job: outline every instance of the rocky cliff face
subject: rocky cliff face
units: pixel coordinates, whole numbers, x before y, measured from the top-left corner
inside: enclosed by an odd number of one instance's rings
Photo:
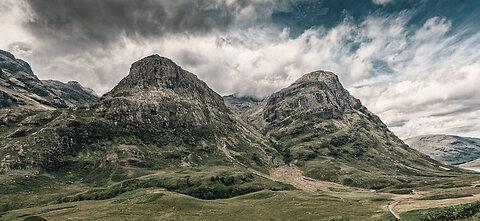
[[[207,156],[217,154],[216,159],[222,159],[222,161],[244,165],[268,167],[281,161],[280,155],[271,147],[263,141],[263,137],[254,131],[249,130],[249,126],[237,120],[225,104],[221,96],[208,87],[206,83],[200,80],[193,74],[186,71],[169,59],[155,54],[142,59],[132,64],[129,74],[115,87],[109,92],[104,95],[94,107],[96,115],[106,119],[116,125],[129,128],[130,131],[135,131],[141,128],[142,140],[153,140],[145,137],[154,136],[153,142],[160,146],[170,143],[174,146],[179,145],[188,148],[179,151],[177,157],[186,163],[193,165],[192,158],[204,159],[203,162],[197,160],[196,164],[208,163]]]
[[[33,109],[48,109],[63,108],[86,103],[95,102],[98,98],[97,94],[92,93],[91,89],[87,89],[72,83],[66,84],[56,81],[41,81],[34,74],[29,64],[22,60],[16,58],[10,53],[0,49],[0,107],[4,108],[25,107]]]
[[[14,58],[16,57],[12,54],[6,51],[2,50],[0,50],[0,67],[4,69],[6,69],[13,73],[19,72],[23,72],[35,78],[36,78],[29,64],[26,62],[20,59]]]
[[[312,113],[312,117],[320,115],[331,118],[338,118],[345,114],[353,113],[355,111],[366,111],[360,101],[349,94],[342,86],[339,81],[337,76],[331,72],[317,71],[305,75],[299,79],[289,87],[281,90],[268,97],[263,115],[264,119],[268,122],[281,121],[287,118],[300,114],[305,114]]]

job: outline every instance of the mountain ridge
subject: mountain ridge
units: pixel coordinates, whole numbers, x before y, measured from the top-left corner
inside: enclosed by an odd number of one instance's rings
[[[261,107],[262,111],[253,122],[262,122],[258,119],[263,117],[263,123],[257,123],[265,134],[275,145],[280,146],[280,152],[287,158],[286,162],[291,162],[300,168],[307,177],[366,188],[383,188],[401,183],[402,178],[421,171],[426,174],[435,174],[442,173],[439,163],[409,147],[393,134],[379,118],[365,107],[342,86],[337,76],[331,72],[321,71],[314,71],[303,76],[288,87],[281,90],[269,96]],[[378,174],[373,177],[369,174]]]
[[[413,148],[433,158],[434,159],[447,164],[455,165],[461,167],[479,167],[480,165],[479,161],[480,157],[480,139],[476,138],[456,136],[457,135],[432,134],[434,135],[423,135],[409,138],[404,141]]]
[[[40,80],[33,72],[29,64],[21,59],[17,59],[14,55],[6,51],[0,50],[0,107],[5,108],[13,108],[21,106],[28,107],[32,109],[48,109],[65,108],[88,103],[98,100],[98,96],[91,89],[82,87],[78,82],[64,83],[59,81],[47,80]]]

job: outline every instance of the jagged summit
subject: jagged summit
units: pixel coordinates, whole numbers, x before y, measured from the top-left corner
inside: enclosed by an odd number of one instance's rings
[[[15,73],[21,71],[26,73],[38,80],[34,74],[29,64],[26,62],[22,60],[17,58],[12,54],[9,52],[0,49],[0,68],[6,69],[10,71],[11,73]]]
[[[144,58],[132,64],[129,74],[123,79],[119,83],[114,89],[105,95],[105,97],[112,96],[121,96],[127,93],[143,90],[172,89],[184,90],[193,89],[201,93],[205,92],[208,87],[204,82],[200,80],[193,74],[184,70],[170,59],[155,54]]]
[[[271,95],[266,101],[266,107],[264,113],[264,118],[269,122],[279,119],[282,119],[307,112],[310,113],[323,113],[320,115],[328,115],[332,117],[339,117],[345,113],[350,113],[355,110],[359,110],[363,111],[363,107],[360,101],[352,96],[346,89],[344,89],[337,76],[331,72],[320,71],[316,71],[304,75],[288,87]]]
[[[199,79],[193,74],[183,69],[171,60],[156,54],[144,58],[132,64],[129,74],[123,79],[109,92],[104,95],[100,100],[97,110],[100,115],[115,121],[124,122],[149,123],[156,122],[165,125],[179,124],[184,125],[197,126],[228,118],[229,110],[225,105],[221,96],[209,88],[207,84]]]
[[[339,82],[338,76],[332,72],[331,72],[320,70],[309,73],[303,75],[303,76],[296,80],[296,84],[297,82],[314,81],[319,81],[336,83]]]

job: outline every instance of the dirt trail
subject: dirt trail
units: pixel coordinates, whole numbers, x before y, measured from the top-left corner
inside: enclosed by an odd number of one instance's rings
[[[393,203],[388,205],[388,209],[389,211],[395,218],[400,220],[402,218],[394,211],[394,207],[400,202],[393,202]]]

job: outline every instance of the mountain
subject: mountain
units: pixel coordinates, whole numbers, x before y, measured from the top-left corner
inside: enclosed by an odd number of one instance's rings
[[[225,103],[233,113],[237,116],[242,120],[254,128],[255,131],[262,127],[263,123],[263,119],[258,117],[262,110],[262,107],[266,104],[261,100],[251,97],[244,97],[233,94],[234,95],[224,96],[223,98]]]
[[[456,136],[452,135],[423,135],[406,139],[405,142],[411,147],[429,156],[434,159],[447,164],[460,166],[461,167],[480,167],[480,139]]]
[[[379,118],[364,107],[359,100],[350,95],[348,91],[344,89],[336,75],[330,72],[317,71],[305,75],[288,87],[273,94],[266,99],[263,105],[258,105],[262,110],[255,111],[257,120],[251,120],[277,148],[285,158],[286,162],[297,166],[307,176],[315,179],[328,181],[366,188],[382,188],[402,183],[402,180],[411,179],[416,175],[424,175],[436,176],[442,173],[439,163],[407,146],[386,127]]]
[[[185,164],[191,165],[207,163],[212,154],[219,154],[214,160],[222,159],[227,162],[231,161],[239,164],[265,170],[265,166],[272,165],[272,162],[281,161],[280,155],[269,154],[265,151],[276,153],[274,149],[265,144],[260,135],[254,132],[235,118],[223,101],[222,97],[208,87],[206,83],[200,80],[193,74],[184,70],[168,58],[152,55],[132,64],[129,75],[123,79],[109,92],[102,96],[98,103],[94,105],[96,115],[120,126],[127,128],[131,131],[137,131],[144,141],[153,142],[158,146],[174,145],[179,159],[183,160]]]
[[[15,56],[6,51],[0,50],[0,108],[26,107],[33,109],[48,109],[63,108],[98,101],[98,96],[90,89],[82,87],[78,82],[70,82],[66,84],[58,81],[41,81],[34,74],[29,64],[23,60],[15,58]]]
[[[318,71],[307,74],[288,87],[277,92],[263,100],[233,96],[221,97],[204,82],[169,59],[158,55],[152,55],[133,63],[127,76],[96,102],[72,107],[48,110],[25,111],[26,107],[21,106],[3,117],[0,126],[0,181],[0,211],[41,205],[89,200],[102,200],[133,195],[139,191],[157,189],[183,194],[202,199],[228,198],[258,191],[285,191],[310,185],[308,191],[315,192],[320,185],[348,186],[389,191],[397,189],[429,187],[451,182],[458,177],[469,178],[474,175],[455,167],[446,166],[409,147],[388,130],[378,117],[369,111],[342,86],[337,76],[330,72]],[[63,85],[55,82],[46,82],[55,87],[60,98]],[[31,193],[35,193],[42,200],[31,200]]]
[[[229,122],[229,111],[223,102],[222,98],[194,75],[182,69],[171,60],[157,55],[153,55],[134,63],[131,68],[129,75],[120,81],[120,83],[102,97],[99,102],[97,109],[100,115],[103,117],[121,122],[152,123],[168,126],[175,123],[175,126],[196,127],[216,123]]]
[[[90,103],[97,101],[99,97],[92,89],[83,87],[81,84],[76,81],[70,81],[66,83],[61,82],[56,80],[42,80],[42,83],[47,87],[49,91],[62,100],[66,103],[66,105],[70,107],[83,104]]]
[[[220,96],[190,72],[184,70],[169,59],[154,55],[142,59],[132,64],[129,74],[114,88],[93,104],[37,113],[20,113],[5,124],[0,135],[6,139],[0,140],[0,172],[9,173],[20,170],[36,171],[35,174],[50,174],[49,182],[54,182],[60,185],[73,182],[83,184],[87,190],[94,187],[102,187],[111,192],[110,185],[120,182],[133,182],[134,189],[148,184],[205,199],[225,198],[265,189],[280,190],[293,187],[254,174],[261,173],[268,173],[269,169],[283,164],[282,157],[260,134],[232,115]],[[16,192],[4,186],[5,191]],[[130,189],[122,189],[119,194]]]

